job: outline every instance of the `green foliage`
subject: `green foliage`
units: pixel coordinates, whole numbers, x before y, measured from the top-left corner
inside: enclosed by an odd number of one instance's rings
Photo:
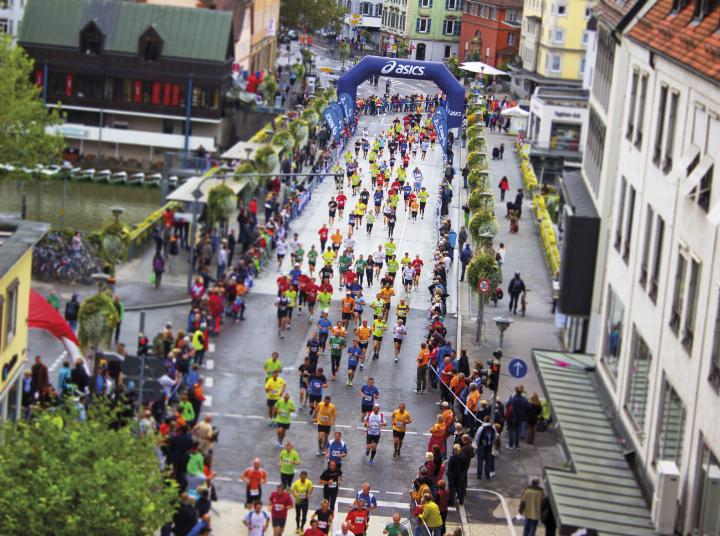
[[[208,199],[207,203],[209,224],[213,225],[218,222],[228,218],[236,206],[236,198],[233,190],[223,184],[219,184],[211,189],[208,193]]]
[[[487,155],[477,150],[469,152],[466,161],[466,165],[471,169],[488,170],[488,162]]]
[[[244,175],[255,172],[259,171],[255,167],[251,162],[243,162],[237,166],[234,171],[234,176],[235,180],[240,180],[250,178]]]
[[[293,148],[295,144],[295,139],[289,131],[285,130],[282,130],[275,133],[272,138],[271,143],[284,149],[289,150]]]
[[[453,75],[457,78],[463,77],[464,72],[460,68],[460,63],[458,58],[455,56],[448,59],[448,68]]]
[[[128,246],[130,242],[130,236],[126,227],[121,222],[111,221],[103,226],[100,232],[100,237],[101,256],[110,268],[113,275],[114,273],[116,264],[126,257]]]
[[[470,194],[468,198],[468,205],[473,213],[479,210],[484,210],[493,209],[495,201],[492,191],[478,189],[474,189]]]
[[[473,152],[476,151],[482,153],[487,152],[487,144],[486,139],[482,136],[477,136],[469,139],[467,146],[469,152]]]
[[[326,108],[328,104],[328,100],[324,98],[320,97],[321,98],[315,98],[312,102],[311,106],[314,111],[320,116],[325,108]]]
[[[297,119],[290,122],[289,127],[289,131],[293,136],[296,142],[299,146],[303,146],[307,142],[309,135],[309,126],[307,122],[302,119]]]
[[[485,135],[484,131],[484,127],[482,123],[478,123],[467,128],[466,133],[469,140]]]
[[[348,59],[350,55],[350,48],[348,42],[344,42],[340,44],[338,52],[340,61],[343,61]]]
[[[266,74],[263,79],[260,85],[260,89],[262,94],[265,101],[268,105],[272,105],[274,102],[276,92],[278,85],[274,75],[270,74]]]
[[[279,164],[279,159],[275,150],[269,145],[265,145],[256,151],[255,156],[255,161],[258,171],[265,173],[271,172]],[[250,169],[245,172],[251,172],[255,170]],[[236,173],[238,172],[236,168]]]
[[[494,236],[497,234],[498,226],[493,207],[490,208],[480,209],[473,213],[469,223],[469,231],[475,242],[481,242],[481,235],[488,233]]]
[[[58,109],[48,110],[43,106],[39,89],[32,83],[33,62],[21,47],[12,45],[10,36],[3,36],[0,40],[0,104],[0,154],[3,162],[18,167],[30,167],[59,160],[64,143],[62,135],[46,133],[46,127],[57,126],[62,122]],[[16,171],[17,178],[29,176]]]
[[[481,247],[476,252],[473,258],[467,267],[467,273],[468,279],[473,289],[477,290],[477,283],[480,278],[488,278],[491,282],[491,288],[495,288],[500,284],[501,274],[499,266],[495,258],[495,254],[491,248]]]
[[[313,33],[321,29],[328,28],[335,30],[337,33],[341,29],[347,10],[335,0],[281,0],[280,7],[280,21],[283,26],[287,28],[301,28],[310,33]]]
[[[319,114],[312,108],[308,108],[301,113],[301,118],[307,122],[310,126],[314,126],[318,124],[320,120]]]
[[[91,346],[95,348],[110,347],[113,334],[119,319],[112,297],[107,291],[101,291],[93,296],[86,298],[81,304],[78,318],[79,322],[78,337],[82,349],[86,350]]]
[[[304,79],[305,75],[305,68],[304,64],[299,61],[296,62],[296,63],[292,65],[292,69],[293,71],[296,75],[298,80],[301,81]]]
[[[92,534],[111,534],[121,536],[153,535],[158,533],[161,526],[171,520],[177,499],[177,487],[164,476],[160,469],[155,451],[155,439],[151,436],[137,437],[129,427],[111,430],[113,419],[108,409],[97,403],[90,409],[90,419],[84,422],[69,410],[59,409],[52,413],[39,413],[32,422],[6,423],[0,429],[4,445],[0,452],[0,507],[2,511],[2,533],[7,536],[31,535],[76,536]]]
[[[471,190],[478,189],[485,191],[489,191],[492,190],[492,184],[491,186],[490,176],[488,172],[476,168],[471,170],[468,176],[468,184]]]

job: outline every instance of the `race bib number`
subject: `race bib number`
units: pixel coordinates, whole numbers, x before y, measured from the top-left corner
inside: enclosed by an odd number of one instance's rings
[[[250,491],[250,495],[252,496],[256,496],[260,495],[260,490],[258,489],[251,489]]]

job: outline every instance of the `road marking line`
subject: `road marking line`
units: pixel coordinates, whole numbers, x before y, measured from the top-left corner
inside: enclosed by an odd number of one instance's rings
[[[205,387],[210,388],[212,388],[214,385],[214,379],[211,377],[207,376],[203,378]]]
[[[208,344],[208,350],[210,353],[214,353],[215,351],[216,346],[214,342],[213,344],[212,342]]]
[[[386,501],[378,500],[377,503],[378,507],[397,508],[403,509],[407,509],[410,501],[406,502]],[[352,504],[356,501],[352,498],[338,497],[336,502],[344,504]],[[455,507],[449,507],[447,511],[456,511]]]
[[[205,400],[203,403],[203,407],[207,408],[212,407],[212,395],[205,395]]]
[[[511,514],[506,502],[504,496],[497,492],[493,490],[482,489],[476,488],[467,488],[466,492],[467,491],[479,492],[484,493],[489,493],[499,498],[505,514],[511,536],[517,536],[514,524],[513,523]]]
[[[48,368],[48,372],[53,372],[62,362],[68,355],[67,351],[63,351],[53,362]]]
[[[215,360],[213,359],[208,359],[206,360],[205,369],[209,371],[214,370],[215,364]]]

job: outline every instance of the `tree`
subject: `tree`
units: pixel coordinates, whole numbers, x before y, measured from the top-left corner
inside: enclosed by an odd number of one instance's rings
[[[160,527],[172,518],[177,498],[177,486],[161,472],[155,449],[155,438],[151,436],[138,437],[130,427],[119,427],[107,407],[97,404],[91,407],[87,420],[81,420],[71,409],[59,409],[52,413],[39,413],[32,421],[15,424],[8,422],[0,428],[4,446],[0,451],[0,508],[2,512],[2,534],[9,536],[29,534],[63,536],[94,534],[110,534],[128,536],[157,534]]]
[[[327,28],[338,32],[342,26],[346,11],[336,0],[281,0],[280,15],[280,21],[283,26],[287,28],[300,28],[307,32],[312,33],[321,29]]]
[[[57,160],[61,153],[64,143],[62,136],[46,132],[46,128],[59,125],[61,120],[58,110],[47,111],[41,99],[41,90],[32,83],[33,62],[21,47],[12,45],[10,37],[2,37],[0,41],[0,122],[0,156],[3,163],[11,164],[16,167],[31,167],[37,164],[45,164]]]
[[[112,296],[108,291],[102,290],[93,296],[86,298],[81,304],[78,317],[79,322],[78,337],[81,346],[84,350],[90,347],[97,349],[102,346],[109,347],[119,318]]]

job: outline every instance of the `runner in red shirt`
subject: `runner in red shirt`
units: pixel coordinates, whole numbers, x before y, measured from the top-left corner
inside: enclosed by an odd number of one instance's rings
[[[260,457],[253,460],[253,465],[245,470],[240,478],[246,485],[246,508],[249,510],[256,501],[262,501],[262,484],[266,483],[267,479],[267,475],[266,471],[262,469]]]
[[[315,519],[311,519],[310,524],[310,528],[306,529],[303,536],[326,536],[325,532],[318,528],[318,520]]]
[[[297,301],[298,309],[298,314],[300,314],[302,310],[302,306],[306,301],[306,286],[310,279],[306,274],[302,274],[298,276],[298,287],[297,285],[298,293],[298,303]]]
[[[271,515],[273,531],[273,536],[280,536],[283,532],[287,518],[287,511],[292,508],[294,504],[291,496],[284,488],[282,484],[278,484],[276,491],[273,491],[269,499],[271,507]]]
[[[352,509],[348,513],[345,522],[348,523],[351,532],[356,536],[363,536],[367,530],[368,525],[369,513],[368,509],[365,507],[365,503],[362,499],[358,499]]]
[[[345,273],[345,285],[348,289],[350,285],[354,284],[357,280],[357,275],[355,271],[351,269],[348,269]]]
[[[411,266],[415,269],[414,282],[414,286],[417,290],[419,284],[420,276],[422,268],[424,264],[422,260],[420,259],[420,255],[416,255],[416,258],[411,262]]]
[[[313,277],[309,277],[306,282],[304,292],[309,314],[308,322],[312,324],[315,306],[317,299],[319,288],[315,283],[315,279]]]
[[[277,278],[278,291],[278,295],[282,295],[288,289],[290,285],[290,281],[288,277],[284,275],[281,275],[281,276]]]
[[[336,197],[336,200],[338,204],[338,211],[340,219],[342,219],[347,198],[344,192],[340,192]]]
[[[320,239],[320,252],[323,253],[325,249],[325,245],[328,239],[329,231],[326,224],[323,224],[321,228],[320,228],[318,232]]]

